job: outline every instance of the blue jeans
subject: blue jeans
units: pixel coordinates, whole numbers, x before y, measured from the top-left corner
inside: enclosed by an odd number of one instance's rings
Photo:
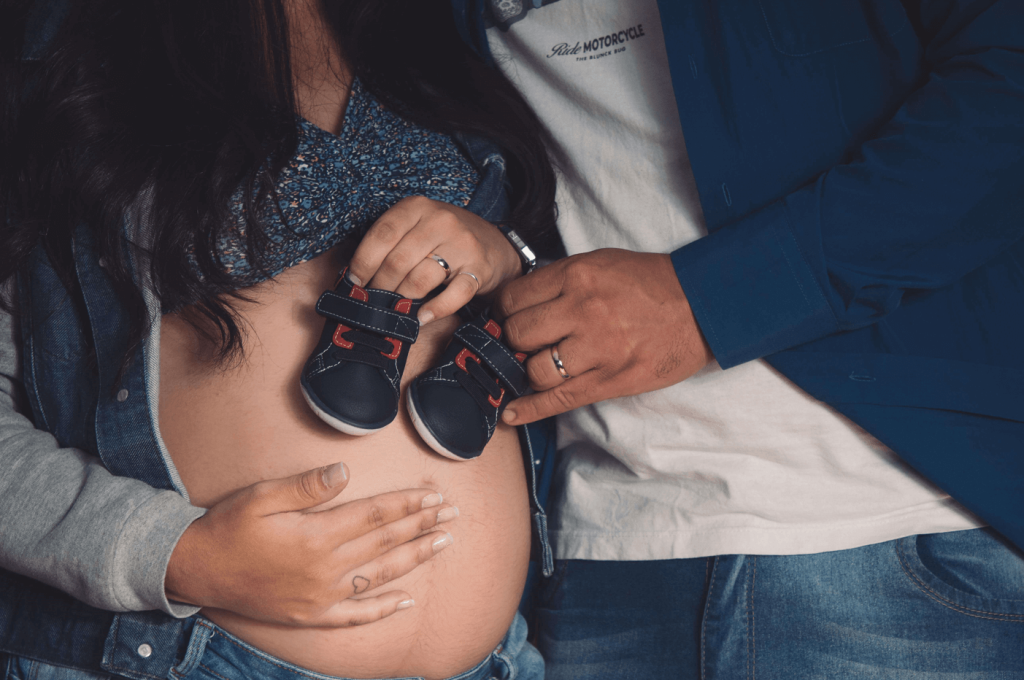
[[[915,536],[850,550],[795,556],[723,556],[712,558],[639,562],[560,561],[540,596],[536,644],[546,660],[548,680],[617,680],[670,678],[719,680],[882,679],[1004,680],[1024,678],[1024,557],[986,528],[948,533]]]
[[[184,658],[180,664],[171,671],[171,680],[345,680],[313,672],[278,659],[243,642],[205,619],[199,619],[195,626]],[[495,650],[475,667],[447,680],[544,680],[544,663],[536,649],[526,641],[527,627],[525,620],[517,614],[506,636]],[[111,676],[55,666],[25,658],[10,656],[5,680],[111,680]],[[404,680],[423,680],[406,677]]]

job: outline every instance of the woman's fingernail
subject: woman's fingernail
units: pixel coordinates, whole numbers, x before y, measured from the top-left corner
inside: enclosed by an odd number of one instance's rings
[[[328,488],[333,488],[345,482],[348,478],[348,473],[346,467],[341,461],[325,468],[323,472],[323,481]]]
[[[425,509],[439,505],[443,502],[443,496],[439,493],[433,493],[423,498],[421,505],[421,508]]]
[[[442,523],[453,520],[459,516],[459,511],[458,507],[453,506],[440,510],[437,515],[437,523]]]
[[[357,286],[363,286],[362,281],[355,275],[350,271],[346,274],[350,282],[351,283]]]
[[[443,536],[435,540],[432,544],[433,552],[437,553],[451,545],[453,542],[453,536],[449,533],[445,533]]]
[[[415,605],[415,601],[412,599],[407,599],[398,603],[397,608],[399,610],[407,609]]]
[[[503,421],[507,424],[511,424],[515,421],[516,417],[516,412],[510,409],[506,409],[503,413],[502,417]]]
[[[430,323],[435,317],[434,313],[428,310],[426,311],[422,311],[419,315],[419,322],[421,326]]]

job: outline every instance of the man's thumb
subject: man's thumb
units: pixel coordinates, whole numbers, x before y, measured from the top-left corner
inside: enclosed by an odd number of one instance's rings
[[[347,485],[349,478],[348,469],[342,462],[320,468],[316,468],[290,477],[262,482],[256,485],[255,489],[259,513],[264,515],[308,509],[321,504],[337,496]]]

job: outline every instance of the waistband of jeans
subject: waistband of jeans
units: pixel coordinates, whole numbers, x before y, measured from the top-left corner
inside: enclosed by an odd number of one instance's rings
[[[198,668],[208,651],[223,657],[227,653],[236,657],[232,664],[237,666],[238,651],[244,652],[243,676],[223,680],[245,680],[252,677],[273,678],[283,672],[297,679],[314,680],[357,680],[319,673],[282,660],[245,642],[207,619],[199,617],[195,623],[185,655],[181,663],[170,671],[171,680],[184,680]],[[525,642],[525,620],[518,614],[498,646],[473,668],[445,680],[487,680],[496,674],[491,671],[495,664],[508,664],[510,657],[514,657]],[[379,680],[425,680],[420,676],[408,676],[400,678],[388,678]]]

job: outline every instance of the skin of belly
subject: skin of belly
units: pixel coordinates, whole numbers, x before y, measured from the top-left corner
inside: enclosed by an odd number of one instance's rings
[[[208,507],[237,490],[261,480],[284,477],[341,460],[350,468],[350,482],[335,504],[403,488],[433,488],[460,509],[460,518],[441,527],[453,534],[454,544],[409,574],[369,595],[401,588],[415,598],[415,606],[372,624],[340,629],[299,628],[262,623],[222,610],[204,609],[204,615],[241,639],[285,661],[328,675],[352,678],[408,677],[445,678],[472,668],[497,646],[512,621],[524,585],[530,547],[530,525],[526,478],[516,432],[501,425],[483,455],[475,461],[453,462],[434,453],[418,437],[403,406],[397,420],[381,431],[361,438],[334,431],[314,416],[300,395],[299,378],[302,366],[317,342],[325,320],[313,311],[320,292],[333,286],[346,253],[336,249],[243,292],[252,300],[237,306],[247,322],[244,358],[218,362],[208,344],[178,315],[166,315],[161,322],[159,416],[161,433],[194,505]],[[403,384],[432,366],[459,321],[452,317],[425,325],[410,352]]]

